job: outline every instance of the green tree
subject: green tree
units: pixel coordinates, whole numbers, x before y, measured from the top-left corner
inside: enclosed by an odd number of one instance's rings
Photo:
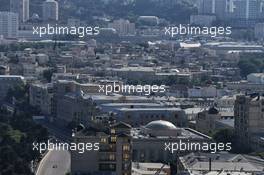
[[[8,114],[8,119],[6,120],[7,112],[0,110],[0,152],[0,175],[21,174],[25,174],[30,175],[32,174],[29,167],[31,161],[39,158],[40,156],[39,152],[32,150],[32,144],[34,141],[43,142],[47,140],[48,134],[47,130],[40,125],[38,125],[33,121],[32,116],[35,112],[28,102],[28,93],[29,89],[27,85],[11,88],[8,93],[7,98],[8,99],[16,98],[15,109],[15,113],[12,115]]]
[[[238,65],[240,69],[241,73],[242,78],[243,77],[247,77],[246,76],[251,73],[255,73],[259,72],[258,67],[259,66],[257,66],[253,63],[249,61],[248,61],[243,60],[239,62]]]

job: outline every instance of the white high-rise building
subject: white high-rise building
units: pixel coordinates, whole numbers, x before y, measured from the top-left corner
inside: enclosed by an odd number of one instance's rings
[[[198,6],[198,10],[199,14],[214,14],[220,19],[226,20],[231,19],[243,19],[250,20],[263,19],[264,17],[264,0],[199,0]]]
[[[54,0],[46,0],[43,4],[43,19],[44,21],[53,20],[58,20],[58,2]]]
[[[0,12],[0,35],[1,35],[5,38],[16,38],[18,34],[18,24],[19,24],[18,20],[18,15],[17,13],[9,12]]]
[[[114,28],[117,32],[118,34],[122,36],[129,35],[135,35],[136,31],[135,33],[135,25],[134,23],[130,23],[128,20],[120,19],[119,20],[115,20],[111,23],[110,23],[108,27],[110,28]]]
[[[22,23],[27,21],[28,19],[29,21],[29,0],[10,0],[10,11],[14,13],[17,13],[19,16],[19,22],[23,22]]]
[[[252,20],[259,19],[263,19],[263,5],[264,1],[262,0],[230,0],[228,5],[230,7],[228,12],[231,18],[240,19],[238,18],[247,19],[254,19]]]

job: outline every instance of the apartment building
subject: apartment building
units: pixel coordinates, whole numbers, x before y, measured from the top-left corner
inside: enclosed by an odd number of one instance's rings
[[[264,128],[264,98],[263,96],[255,95],[240,95],[236,98],[234,111],[235,121],[235,133],[237,138],[237,142],[235,142],[239,145],[244,145],[245,148],[261,149],[262,151],[264,148],[263,140]]]
[[[99,143],[100,147],[98,151],[88,151],[83,154],[81,154],[75,151],[71,151],[71,173],[74,174],[82,173],[91,174],[102,174],[131,175],[132,161],[132,150],[130,132],[131,127],[127,124],[120,122],[112,125],[103,132],[99,132],[91,129],[85,129],[75,134],[73,138],[74,142],[79,143]]]
[[[215,130],[215,121],[221,119],[221,115],[217,109],[213,107],[212,107],[208,110],[204,110],[203,112],[199,112],[196,119],[196,129],[200,132],[204,133],[205,134],[212,134]]]
[[[54,89],[53,84],[43,84],[37,83],[39,84],[31,84],[29,91],[29,101],[30,105],[37,107],[38,107],[43,115],[49,115],[47,116],[54,114],[54,103],[53,105]]]

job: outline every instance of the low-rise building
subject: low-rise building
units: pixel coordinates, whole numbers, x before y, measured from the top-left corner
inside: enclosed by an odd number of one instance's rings
[[[53,108],[55,104],[53,104],[54,90],[53,84],[33,84],[30,86],[29,93],[29,101],[30,105],[37,107],[38,107],[43,115],[49,115],[47,116],[54,114],[54,108]]]
[[[186,126],[187,124],[187,117],[185,113],[182,109],[178,108],[159,107],[149,108],[142,108],[131,107],[127,108],[121,108],[114,110],[114,113],[116,113],[115,120],[125,122],[130,124],[134,127],[138,127],[146,124],[154,120],[164,120],[169,121],[173,123],[178,126]]]
[[[131,135],[132,133],[133,161],[138,162],[175,162],[178,156],[186,154],[186,153],[200,151],[191,149],[193,148],[188,149],[188,148],[181,150],[178,146],[178,150],[172,153],[171,150],[166,149],[166,144],[176,144],[180,145],[180,143],[195,143],[198,145],[209,143],[211,142],[211,138],[190,128],[185,128],[177,127],[170,122],[162,120],[158,120],[150,122],[146,125],[139,128],[132,128]]]
[[[216,19],[216,16],[206,15],[191,15],[190,18],[190,24],[202,26],[207,26],[207,27],[211,26]]]
[[[200,87],[192,88],[188,89],[188,97],[191,98],[208,98],[217,97],[219,94],[218,90],[213,86],[208,86],[210,87]]]
[[[0,65],[0,75],[8,75],[9,74],[9,70],[10,70],[9,66]]]
[[[255,38],[259,40],[263,40],[264,38],[264,23],[259,23],[257,24],[256,24],[254,29],[255,37]]]
[[[209,175],[224,174],[222,175],[228,174],[243,175],[247,174],[252,175],[263,174],[264,170],[263,168],[264,166],[264,160],[259,158],[245,155],[237,154],[232,154],[228,153],[224,152],[226,153],[209,154],[211,153],[191,153],[187,155],[180,157],[179,156],[178,167],[178,174],[183,175],[193,175],[191,174],[200,175],[205,175],[203,174]]]
[[[132,175],[153,175],[157,173],[159,173],[159,175],[170,175],[171,173],[170,166],[165,164],[159,163],[153,163],[133,162],[132,165]]]
[[[251,83],[260,84],[264,84],[264,73],[252,73],[248,75],[247,78],[248,82]]]
[[[215,130],[215,121],[221,119],[221,116],[219,112],[216,108],[212,107],[208,110],[204,110],[203,112],[198,113],[198,115],[196,119],[196,129],[201,132],[207,134],[212,134]]]
[[[226,83],[227,89],[232,90],[234,90],[238,92],[247,93],[264,93],[264,88],[263,84],[255,83],[251,83],[247,81],[241,81],[237,82],[228,82]]]

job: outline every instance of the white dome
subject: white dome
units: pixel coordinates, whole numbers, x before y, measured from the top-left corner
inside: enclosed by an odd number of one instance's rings
[[[156,130],[174,130],[178,128],[173,124],[170,122],[162,120],[156,120],[158,121],[153,121],[149,123],[145,126],[147,129]]]

